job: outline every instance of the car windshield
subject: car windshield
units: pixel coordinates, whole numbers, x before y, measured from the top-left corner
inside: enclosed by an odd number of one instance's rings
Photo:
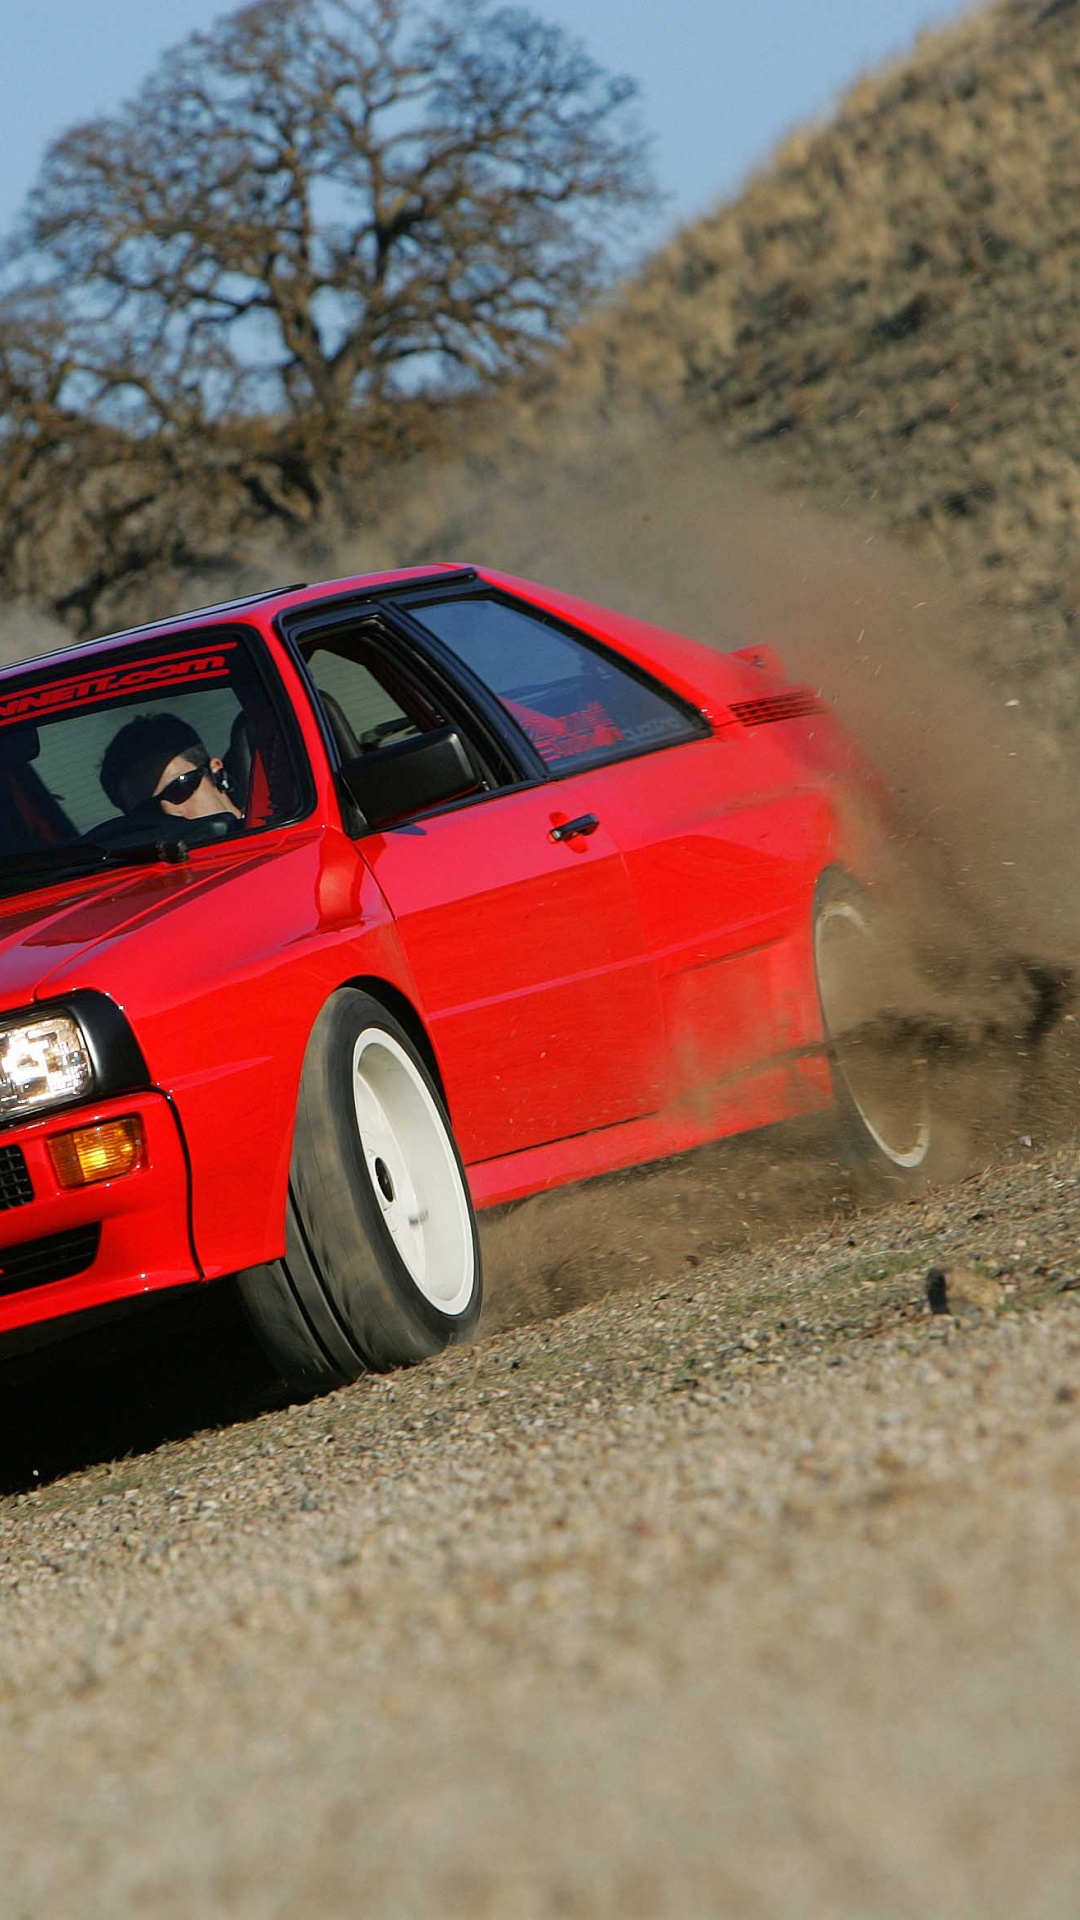
[[[239,628],[216,628],[149,639],[65,661],[56,657],[0,679],[0,893],[46,883],[61,874],[151,857],[156,847],[175,857],[176,849],[249,833],[295,815],[300,804],[299,760],[248,636]]]

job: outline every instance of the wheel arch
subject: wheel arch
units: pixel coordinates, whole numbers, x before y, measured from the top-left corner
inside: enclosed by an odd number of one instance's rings
[[[414,1004],[403,991],[382,976],[361,974],[340,981],[338,990],[349,988],[365,992],[380,1003],[384,1008],[403,1028],[416,1047],[435,1083],[442,1101],[449,1110],[445,1087],[436,1054],[422,1017]]]

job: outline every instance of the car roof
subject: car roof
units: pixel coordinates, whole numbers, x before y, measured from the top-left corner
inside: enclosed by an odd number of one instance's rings
[[[164,634],[208,622],[216,623],[226,617],[258,606],[271,619],[276,613],[331,596],[359,595],[413,582],[441,581],[448,575],[476,574],[477,570],[461,563],[434,562],[422,567],[403,568],[310,583],[298,582],[246,596],[183,610],[164,618],[103,634],[90,640],[79,641],[0,666],[0,678],[60,660],[66,663],[96,654],[102,647],[110,648],[146,634]]]
[[[484,565],[445,561],[309,583],[297,583],[237,599],[186,610],[159,621],[142,624],[0,667],[0,681],[59,663],[67,667],[147,636],[167,637],[222,624],[257,607],[262,625],[282,614],[311,606],[360,600],[411,585],[470,583],[523,598],[541,611],[595,637],[647,671],[659,674],[674,692],[709,713],[731,698],[734,680],[745,681],[748,690],[756,692],[756,675],[746,661],[671,631]]]
[[[549,617],[597,640],[663,681],[672,692],[720,723],[733,696],[758,694],[762,683],[756,668],[769,665],[774,678],[786,678],[779,661],[733,653],[611,609],[493,568],[460,561],[432,561],[426,566],[398,566],[370,574],[348,574],[339,580],[306,581],[170,614],[163,620],[154,620],[0,666],[0,685],[19,674],[96,659],[143,636],[180,637],[259,609],[259,627],[285,613],[308,607],[335,607],[413,586],[473,586],[517,597]]]

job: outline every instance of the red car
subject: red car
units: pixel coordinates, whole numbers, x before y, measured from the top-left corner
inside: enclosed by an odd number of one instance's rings
[[[146,1293],[237,1275],[247,1309],[282,1374],[309,1390],[424,1357],[475,1328],[482,1294],[475,1211],[835,1104],[851,1143],[897,1179],[924,1172],[933,1143],[924,1088],[902,1048],[871,1072],[856,1045],[882,948],[867,901],[885,808],[876,780],[811,688],[791,684],[767,650],[727,654],[487,569],[441,566],[274,592],[72,648],[0,672],[0,1351],[39,1340],[48,1326]]]

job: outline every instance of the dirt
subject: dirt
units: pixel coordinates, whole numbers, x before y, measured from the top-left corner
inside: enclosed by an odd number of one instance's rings
[[[443,1915],[1062,1916],[1080,1899],[1076,1798],[1080,1777],[1080,1164],[1074,1139],[1051,1145],[1012,1130],[990,1165],[924,1200],[867,1211],[823,1142],[783,1130],[489,1222],[494,1284],[486,1336],[436,1362],[301,1406],[278,1405],[221,1291],[147,1317],[116,1344],[53,1350],[46,1371],[6,1382],[0,1539],[0,1913],[88,1915]],[[521,1266],[530,1237],[537,1285],[525,1288]]]

